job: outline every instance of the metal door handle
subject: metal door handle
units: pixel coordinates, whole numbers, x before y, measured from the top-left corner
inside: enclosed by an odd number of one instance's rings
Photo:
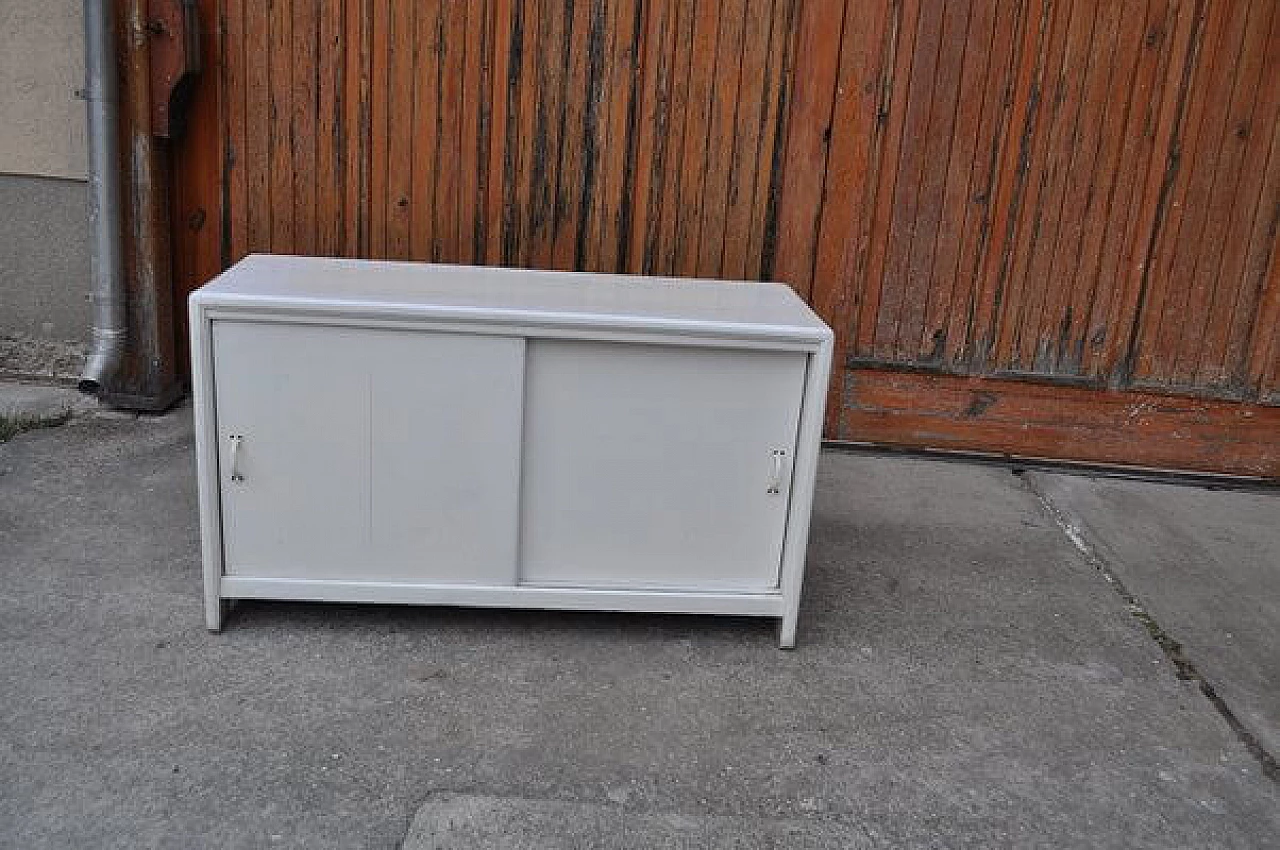
[[[230,435],[231,446],[230,453],[230,477],[232,481],[241,482],[245,479],[239,471],[239,458],[243,437],[242,435]]]
[[[771,454],[771,464],[766,493],[771,494],[779,494],[781,490],[784,467],[787,452],[784,450],[773,450]]]

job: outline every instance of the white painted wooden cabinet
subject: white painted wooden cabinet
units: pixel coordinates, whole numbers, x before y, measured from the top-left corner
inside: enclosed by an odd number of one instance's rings
[[[253,598],[759,615],[780,618],[782,646],[793,647],[831,350],[832,332],[785,285],[666,279],[435,265],[253,255],[190,296],[191,332],[207,626],[220,629],[224,599]]]

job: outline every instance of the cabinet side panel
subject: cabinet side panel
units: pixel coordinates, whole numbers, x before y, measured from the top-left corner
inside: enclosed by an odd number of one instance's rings
[[[528,344],[520,582],[526,585],[652,589],[769,591],[777,588],[806,358],[803,353],[681,348],[647,345],[536,340]]]

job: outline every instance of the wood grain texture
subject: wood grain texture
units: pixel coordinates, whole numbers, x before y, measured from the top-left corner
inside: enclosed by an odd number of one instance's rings
[[[908,367],[946,376],[1017,376],[1049,387],[1180,394],[1254,406],[1280,404],[1280,288],[1276,246],[1280,213],[1280,11],[1272,0],[956,0],[942,4],[914,0],[275,0],[201,0],[213,24],[190,141],[175,151],[173,239],[178,296],[249,251],[272,251],[787,281],[835,328],[838,360],[858,370]],[[828,434],[850,434],[844,383],[837,375],[830,396]]]
[[[983,452],[1009,457],[1061,459],[1162,469],[1191,470],[1273,478],[1280,477],[1280,408],[1175,395],[1051,386],[1032,382],[973,376],[948,376],[852,368],[844,373],[842,395],[846,400],[838,438],[904,447]]]

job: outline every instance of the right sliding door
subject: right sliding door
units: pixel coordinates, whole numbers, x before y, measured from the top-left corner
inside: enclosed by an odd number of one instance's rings
[[[799,414],[808,357],[802,353],[554,340],[530,340],[527,350],[521,507],[520,580],[525,585],[684,590],[768,591],[777,588]]]

